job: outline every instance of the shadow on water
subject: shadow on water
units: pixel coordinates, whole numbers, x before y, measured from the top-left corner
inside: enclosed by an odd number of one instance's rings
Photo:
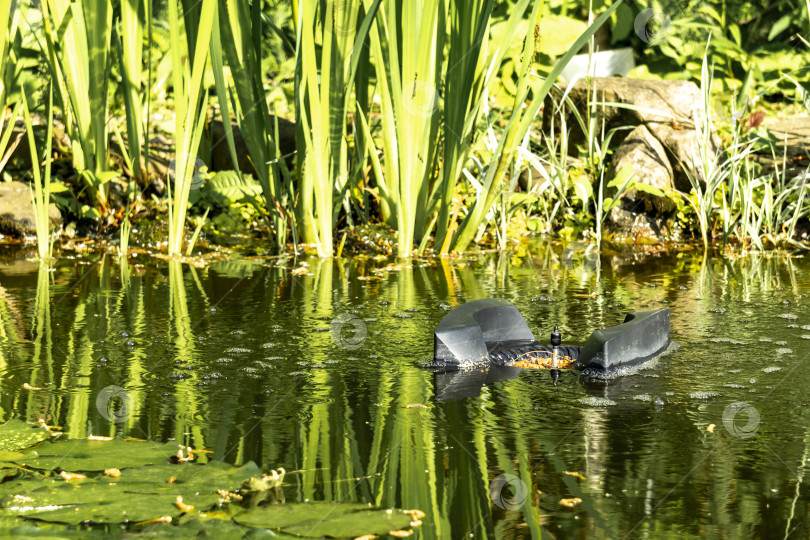
[[[59,260],[53,268],[17,260],[0,264],[0,422],[13,418],[62,426],[69,437],[100,435],[176,442],[213,451],[213,458],[237,464],[254,459],[265,470],[282,467],[290,471],[284,488],[287,501],[327,500],[421,509],[427,514],[416,534],[424,538],[533,537],[723,537],[807,536],[810,496],[803,480],[808,459],[807,409],[810,383],[806,368],[810,323],[806,296],[810,275],[805,260],[773,255],[731,259],[707,258],[688,252],[665,255],[604,256],[595,264],[563,256],[543,243],[526,252],[386,266],[367,260],[308,261],[307,275],[295,274],[272,259],[217,262],[206,268],[97,255]],[[672,310],[672,336],[682,347],[632,375],[607,381],[586,381],[573,372],[563,372],[555,385],[547,372],[524,372],[513,378],[481,373],[468,380],[477,390],[444,402],[434,374],[417,366],[432,353],[432,330],[450,308],[485,296],[505,298],[518,307],[537,336],[544,336],[558,323],[566,341],[580,344],[593,330],[617,324],[625,312],[667,306]]]

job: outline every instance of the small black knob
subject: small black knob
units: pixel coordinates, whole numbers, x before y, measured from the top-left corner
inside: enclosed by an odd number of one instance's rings
[[[557,346],[561,345],[561,336],[559,332],[558,327],[556,324],[551,335],[551,345],[553,346]]]

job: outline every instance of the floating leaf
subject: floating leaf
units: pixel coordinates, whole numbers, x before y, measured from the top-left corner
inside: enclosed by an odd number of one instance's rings
[[[26,423],[16,419],[11,419],[0,427],[0,452],[12,452],[29,448],[46,439],[50,436],[50,432],[40,427],[34,427]],[[8,459],[0,457],[0,459]]]
[[[7,515],[14,515],[54,522],[61,522],[75,525],[86,521],[96,523],[119,523],[147,521],[164,516],[179,516],[183,511],[176,506],[177,494],[132,493],[131,486],[113,483],[90,481],[77,484],[65,483],[58,486],[49,485],[30,491],[4,497],[2,512]],[[184,503],[201,508],[210,508],[219,500],[216,494],[196,495],[189,495],[183,497]]]
[[[175,455],[178,447],[176,443],[159,444],[148,442],[127,442],[117,439],[109,441],[89,440],[68,440],[42,445],[36,448],[38,456],[21,458],[18,462],[34,468],[50,470],[59,467],[71,471],[101,471],[114,468],[121,469],[157,463],[166,462],[170,456]]]
[[[390,510],[372,508],[366,505],[355,503],[314,502],[297,504],[264,506],[251,509],[234,516],[233,520],[242,525],[272,529],[307,537],[319,537],[323,536],[352,538],[369,534],[385,535],[390,531],[410,528],[412,516],[399,510]]]

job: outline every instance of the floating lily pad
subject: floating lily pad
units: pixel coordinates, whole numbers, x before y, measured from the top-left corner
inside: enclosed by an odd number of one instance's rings
[[[212,461],[205,465],[198,465],[191,463],[187,463],[176,465],[154,465],[123,470],[118,478],[106,476],[99,479],[100,482],[115,483],[123,485],[130,491],[136,492],[167,493],[174,492],[181,495],[196,493],[215,493],[219,490],[231,490],[236,489],[246,480],[257,475],[261,476],[261,471],[252,460],[239,468],[222,462]],[[169,484],[171,478],[175,479]]]
[[[18,462],[34,468],[51,470],[57,467],[73,472],[78,471],[102,471],[106,469],[116,468],[120,469],[166,462],[169,457],[177,454],[178,444],[171,442],[163,444],[134,441],[129,442],[118,439],[108,441],[88,440],[81,439],[63,441],[41,445],[36,449],[38,456],[21,458]]]
[[[0,452],[13,452],[29,448],[48,438],[51,434],[41,426],[34,427],[24,422],[17,419],[12,419],[0,426]],[[7,459],[0,456],[0,460],[7,460]]]
[[[363,504],[353,503],[313,502],[309,503],[263,506],[248,510],[234,516],[234,521],[241,525],[278,530],[306,537],[319,537],[326,536],[338,538],[351,538],[371,534],[384,535],[393,530],[408,529],[412,520],[411,515],[398,510],[375,509]]]
[[[31,491],[19,493],[3,499],[3,507],[1,511],[5,514],[76,525],[83,522],[104,523],[121,523],[146,521],[165,516],[177,517],[183,512],[176,504],[177,494],[134,493],[125,485],[93,481],[74,483],[64,483],[55,487],[47,486]],[[195,495],[187,494],[183,499],[183,503],[201,509],[211,508],[219,499],[216,494]]]

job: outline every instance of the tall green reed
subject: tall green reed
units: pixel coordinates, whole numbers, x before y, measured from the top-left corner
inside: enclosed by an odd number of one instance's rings
[[[207,95],[203,86],[203,76],[208,59],[209,49],[217,5],[215,0],[202,0],[200,5],[184,2],[183,16],[186,20],[181,20],[177,0],[170,0],[168,8],[172,40],[172,76],[175,100],[175,133],[174,186],[169,186],[169,226],[168,253],[175,256],[180,255],[184,238],[185,220],[189,202],[189,194],[194,180],[196,156],[205,122]],[[188,27],[189,19],[196,20],[198,26],[192,28]]]
[[[269,108],[264,85],[264,73],[262,67],[262,42],[265,26],[262,22],[261,2],[250,4],[233,0],[228,0],[220,3],[212,35],[211,58],[217,94],[228,146],[233,162],[237,162],[236,152],[230,118],[231,112],[229,96],[233,99],[234,108],[233,112],[261,186],[274,236],[277,252],[283,249],[294,218],[290,210],[293,192],[291,176],[279,151],[278,142],[277,123]],[[225,72],[225,61],[232,78],[232,85],[228,84]]]
[[[17,62],[20,53],[19,41],[16,39],[19,31],[19,22],[18,9],[16,9],[16,0],[0,0],[0,13],[10,13],[9,17],[0,21],[0,111],[5,111],[12,88],[15,83],[18,69]],[[13,132],[16,120],[22,109],[22,101],[18,101],[10,115],[9,120],[0,131],[0,171],[11,156],[7,151]],[[0,126],[2,126],[4,118],[0,116]]]
[[[729,231],[733,226],[732,217],[727,200],[726,193],[730,179],[734,185],[732,195],[739,192],[740,174],[732,174],[739,169],[739,165],[751,152],[753,147],[751,143],[739,142],[727,148],[725,152],[714,151],[711,105],[711,88],[713,75],[708,63],[708,41],[701,68],[701,97],[700,110],[695,112],[696,147],[694,151],[693,162],[694,167],[682,164],[692,187],[690,195],[680,194],[692,207],[697,215],[700,232],[704,249],[708,249],[710,233],[709,228],[713,225],[718,207],[724,230]],[[715,200],[719,192],[720,204]]]
[[[300,0],[297,4],[296,62],[296,105],[299,181],[296,214],[301,237],[304,242],[315,243],[321,257],[333,256],[333,232],[337,210],[333,207],[341,204],[348,187],[348,145],[346,135],[346,121],[359,60],[367,34],[377,12],[381,0],[369,0],[365,5],[365,17],[358,29],[358,14],[362,5],[362,0]]]
[[[152,15],[151,0],[122,0],[120,4],[120,24],[117,31],[117,42],[122,74],[121,86],[126,106],[125,110],[127,133],[127,140],[132,173],[138,179],[145,178],[145,170],[141,159],[142,147],[144,143],[144,126],[142,93],[143,63],[143,42],[146,23]]]
[[[34,210],[38,252],[40,260],[49,260],[52,254],[53,240],[50,229],[50,218],[49,214],[53,131],[53,90],[50,94],[48,123],[46,127],[46,137],[45,152],[42,158],[38,155],[32,124],[31,114],[29,110],[25,91],[22,92],[23,113],[31,156],[33,181],[32,200]],[[44,159],[44,175],[40,168],[40,164]]]
[[[84,214],[89,217],[99,217],[108,210],[108,182],[116,175],[108,173],[108,143],[107,139],[108,105],[107,94],[110,77],[110,50],[112,30],[112,8],[110,0],[83,0],[76,2],[65,0],[44,0],[40,2],[43,18],[47,57],[52,78],[57,84],[61,105],[73,146],[73,158],[74,164],[97,207],[87,209]]]
[[[530,72],[537,38],[534,33],[529,33],[525,40],[517,91],[510,120],[499,142],[493,161],[488,165],[485,176],[480,182],[481,188],[472,207],[459,227],[453,239],[451,250],[459,252],[465,251],[475,236],[478,229],[505,186],[504,177],[511,168],[521,141],[530,129],[545,98],[559,75],[570,60],[588,41],[623,2],[619,0],[598,17],[559,60],[539,88],[533,87],[529,84],[529,76],[537,77]],[[539,13],[539,3],[534,6],[530,21],[536,21]]]
[[[371,29],[370,38],[371,55],[375,66],[380,108],[384,165],[381,167],[376,151],[372,150],[371,155],[380,192],[382,217],[390,224],[396,226],[398,238],[398,256],[411,257],[414,238],[421,236],[428,219],[429,186],[437,163],[440,121],[439,103],[443,74],[442,66],[446,35],[447,2],[443,0],[388,0],[380,11]],[[372,137],[367,133],[366,139],[373,145]],[[362,120],[364,127],[368,128],[366,120]],[[467,98],[458,94],[455,99]]]

